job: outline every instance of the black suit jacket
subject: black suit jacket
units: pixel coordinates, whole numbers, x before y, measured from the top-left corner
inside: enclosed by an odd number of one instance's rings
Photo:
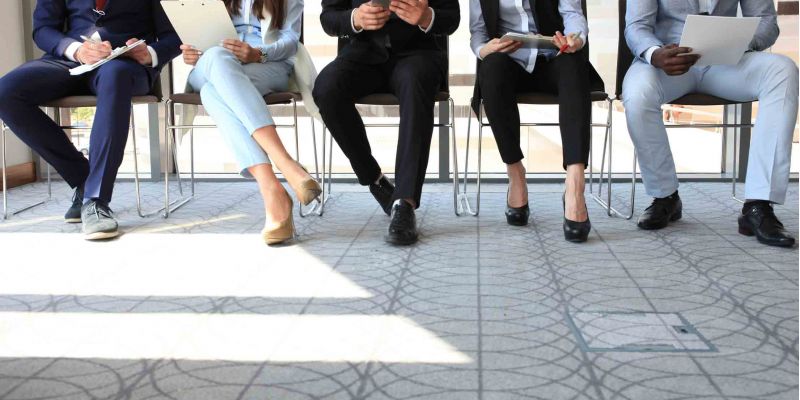
[[[429,6],[435,11],[435,18],[431,30],[426,34],[419,27],[410,25],[399,18],[393,13],[384,27],[376,31],[364,31],[356,34],[351,27],[351,16],[353,9],[370,0],[322,0],[322,12],[320,18],[322,27],[327,34],[342,38],[346,37],[350,40],[340,49],[339,56],[345,59],[372,64],[380,64],[386,62],[389,58],[389,51],[386,47],[386,37],[389,37],[392,52],[399,54],[420,50],[443,51],[432,35],[449,35],[455,32],[460,22],[460,12],[458,0],[429,0]]]
[[[533,11],[535,24],[539,33],[546,36],[553,36],[556,31],[564,32],[564,27],[563,20],[558,10],[558,6],[559,0],[528,0]],[[500,18],[499,11],[499,0],[480,0],[482,13],[489,37],[492,38],[501,38],[498,26]],[[590,87],[592,91],[604,91],[604,84],[603,80],[589,61],[588,42],[580,52],[586,57],[587,69],[590,75]],[[472,108],[477,111],[482,97],[480,91],[480,87],[478,79],[481,61],[477,60],[476,79]],[[584,14],[586,16],[586,5],[585,0],[582,3]]]

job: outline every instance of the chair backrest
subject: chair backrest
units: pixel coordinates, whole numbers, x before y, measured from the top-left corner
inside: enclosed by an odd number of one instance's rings
[[[619,0],[618,4],[619,8],[618,25],[619,35],[617,57],[616,82],[615,94],[618,98],[622,93],[622,88],[624,77],[634,60],[634,57],[627,44],[624,33],[626,24],[625,17],[627,0]]]
[[[442,84],[441,91],[449,92],[449,36],[447,35],[435,34],[434,38],[440,48],[444,49],[445,53],[445,66],[444,64],[445,74],[446,78]],[[348,44],[351,38],[345,37],[339,37],[337,44],[337,54],[340,53],[344,46]]]

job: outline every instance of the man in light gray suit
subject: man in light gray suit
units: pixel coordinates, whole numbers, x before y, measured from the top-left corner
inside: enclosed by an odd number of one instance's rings
[[[639,219],[638,226],[643,229],[660,229],[681,218],[682,204],[678,194],[678,181],[665,127],[662,118],[661,105],[690,93],[704,93],[734,101],[759,101],[759,111],[750,148],[745,191],[746,202],[739,218],[739,233],[750,236],[756,236],[759,242],[775,246],[792,247],[796,240],[786,232],[774,213],[771,203],[784,203],[789,177],[792,137],[798,109],[798,70],[793,61],[782,55],[761,52],[774,44],[779,34],[774,6],[772,0],[634,0],[627,3],[625,38],[636,59],[628,71],[623,84],[623,98],[629,131],[639,156],[639,163],[647,193],[655,198]],[[739,5],[743,16],[760,17],[761,21],[746,53],[737,65],[694,66],[699,56],[684,54],[692,51],[678,46],[687,15],[702,14],[736,17]]]

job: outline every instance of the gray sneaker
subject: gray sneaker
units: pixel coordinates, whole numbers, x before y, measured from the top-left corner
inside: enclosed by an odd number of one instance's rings
[[[83,203],[83,198],[84,192],[82,187],[75,188],[75,191],[72,200],[72,204],[65,214],[64,218],[67,223],[81,223],[81,211]]]
[[[118,224],[113,215],[113,213],[106,203],[99,200],[91,200],[82,206],[81,210],[82,220],[82,228],[86,240],[96,240],[113,238],[119,235]]]

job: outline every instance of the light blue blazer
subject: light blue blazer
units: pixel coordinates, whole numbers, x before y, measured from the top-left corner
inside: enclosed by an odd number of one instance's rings
[[[760,51],[772,46],[775,42],[779,34],[775,8],[772,0],[631,0],[627,2],[625,36],[626,41],[633,54],[638,58],[645,61],[642,57],[645,51],[651,47],[679,43],[687,15],[700,14],[700,1],[708,1],[709,15],[722,16],[737,16],[738,5],[741,5],[742,16],[751,17],[762,17],[750,46],[751,50]]]

